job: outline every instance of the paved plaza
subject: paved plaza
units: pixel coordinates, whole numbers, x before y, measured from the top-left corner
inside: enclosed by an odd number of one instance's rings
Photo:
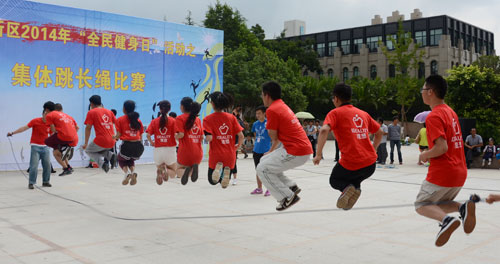
[[[318,166],[313,166],[311,160],[304,166],[288,172],[302,189],[300,202],[284,212],[275,212],[276,201],[272,197],[254,196],[248,194],[256,187],[253,160],[240,155],[238,162],[238,185],[224,188],[209,185],[206,178],[207,162],[201,163],[199,182],[181,186],[179,179],[172,179],[160,186],[155,183],[156,170],[153,165],[138,166],[139,177],[137,186],[121,186],[122,173],[115,169],[106,175],[101,169],[76,168],[74,174],[64,177],[52,176],[53,188],[43,188],[55,195],[76,201],[80,204],[47,194],[39,190],[27,190],[27,180],[18,172],[0,172],[0,264],[23,263],[107,263],[204,263],[237,264],[252,263],[500,263],[498,254],[500,239],[500,204],[477,203],[477,226],[475,231],[467,236],[460,227],[443,248],[434,247],[434,239],[439,229],[437,222],[417,215],[412,204],[427,171],[426,167],[416,165],[418,152],[416,145],[403,147],[404,165],[393,168],[378,168],[373,176],[364,182],[360,199],[352,211],[337,210],[335,205],[340,192],[330,188],[328,179],[333,165],[333,142],[327,142],[325,160]],[[500,170],[471,169],[465,186],[457,199],[465,201],[472,192],[484,197],[493,190],[500,192]]]

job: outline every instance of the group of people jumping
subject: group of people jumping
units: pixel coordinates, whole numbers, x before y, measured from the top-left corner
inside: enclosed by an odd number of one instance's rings
[[[198,179],[198,167],[203,157],[202,144],[203,139],[209,142],[208,180],[211,185],[221,184],[222,188],[227,187],[236,163],[236,151],[243,142],[243,128],[234,115],[226,112],[232,105],[232,97],[219,91],[208,96],[215,112],[205,117],[202,123],[198,116],[201,106],[188,97],[183,98],[180,104],[182,114],[175,119],[167,116],[172,104],[166,100],[159,102],[160,116],[151,122],[146,131],[150,144],[155,147],[154,158],[157,169],[156,183],[161,184],[176,175],[180,176],[182,185]],[[447,91],[447,84],[444,78],[438,75],[432,75],[427,78],[421,90],[422,99],[432,110],[426,120],[429,149],[420,154],[420,161],[425,162],[431,160],[427,175],[416,198],[415,207],[417,213],[440,222],[441,227],[436,238],[435,246],[443,246],[451,235],[462,223],[465,233],[470,234],[476,226],[475,202],[471,200],[461,203],[454,201],[465,182],[467,175],[461,128],[456,113],[443,101]],[[341,157],[332,170],[329,181],[332,188],[341,192],[336,204],[339,209],[351,210],[361,196],[361,183],[376,171],[377,149],[384,134],[380,124],[369,115],[351,104],[352,88],[342,82],[333,88],[332,99],[335,108],[329,112],[319,132],[316,154],[312,161],[316,165],[320,164],[328,134],[333,131],[338,141]],[[259,133],[265,130],[270,140],[270,147],[254,153],[258,187],[254,192],[261,194],[263,184],[278,203],[276,210],[282,211],[296,204],[300,199],[301,188],[283,172],[304,165],[311,157],[313,150],[309,139],[296,116],[283,100],[281,87],[277,82],[271,81],[262,85],[261,98],[264,106],[258,109],[259,122],[252,130]],[[112,112],[104,108],[98,94],[90,97],[90,108],[85,121],[85,142],[83,146],[87,154],[106,172],[117,160],[124,173],[123,185],[138,183],[134,162],[140,158],[144,150],[142,142],[143,127],[133,101],[126,101],[123,106],[123,116],[116,118]],[[54,103],[48,101],[44,106],[43,117],[32,120],[28,125],[8,134],[8,137],[33,127],[31,142],[32,148],[29,185],[31,189],[36,182],[36,172],[39,158],[43,160],[42,165],[44,169],[43,186],[51,187],[45,172],[49,165],[41,156],[48,155],[47,146],[54,149],[54,156],[63,169],[63,175],[70,174],[72,170],[67,161],[71,154],[70,149],[78,144],[78,126],[72,117],[54,109]],[[112,150],[117,139],[122,141],[118,156]],[[500,200],[500,196],[492,194],[485,200],[490,203]],[[89,144],[92,126],[95,130],[96,138]],[[458,211],[459,218],[449,215]]]

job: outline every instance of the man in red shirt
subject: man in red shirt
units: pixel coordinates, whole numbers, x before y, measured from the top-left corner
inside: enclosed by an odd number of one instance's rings
[[[261,97],[265,106],[268,107],[266,111],[267,119],[266,128],[271,139],[272,144],[270,149],[262,158],[256,169],[258,176],[274,198],[276,198],[279,203],[275,210],[282,211],[298,202],[301,198],[297,195],[301,190],[294,182],[283,174],[284,171],[301,166],[307,162],[313,152],[310,142],[298,119],[289,107],[285,104],[281,98],[282,91],[280,86],[277,82],[271,81],[263,84]]]
[[[48,137],[50,133],[50,127],[45,121],[46,111],[43,112],[43,117],[33,119],[26,125],[14,131],[7,134],[7,136],[12,136],[15,134],[21,133],[31,128],[32,128],[32,133],[30,143],[31,147],[31,151],[29,173],[29,182],[28,189],[34,189],[34,184],[36,184],[38,168],[39,161],[41,161],[43,170],[43,180],[42,187],[51,187],[50,180],[51,169],[50,158],[50,149],[46,146],[45,141]]]
[[[69,165],[67,155],[63,156],[62,152],[63,148],[69,150],[65,153],[69,153],[74,146],[78,143],[78,134],[77,136],[78,127],[75,120],[70,116],[62,112],[55,110],[53,103],[50,108],[48,104],[44,105],[44,110],[47,114],[46,119],[47,124],[50,125],[53,134],[45,140],[45,144],[50,147],[54,149],[53,153],[55,158],[59,164],[63,167],[63,172],[58,176],[63,176],[68,175],[72,173],[72,169]]]
[[[352,88],[346,84],[340,83],[335,86],[333,90],[333,102],[336,108],[329,112],[325,120],[321,129],[318,141],[317,154],[313,161],[315,165],[319,164],[321,160],[323,148],[326,142],[328,134],[331,129],[334,133],[342,156],[333,169],[330,178],[330,184],[333,188],[343,192],[337,200],[337,207],[346,210],[351,209],[358,199],[361,193],[361,182],[368,178],[375,172],[377,156],[376,150],[381,141],[383,132],[380,128],[380,124],[373,119],[369,114],[355,107],[351,104],[352,92]],[[375,134],[373,145],[370,140],[369,134]]]
[[[469,234],[474,230],[476,222],[475,215],[475,203],[469,200],[463,204],[453,201],[466,181],[467,171],[461,130],[458,117],[455,112],[443,101],[447,91],[447,84],[443,77],[435,74],[427,78],[421,92],[423,102],[433,109],[426,119],[427,135],[430,150],[424,151],[420,155],[420,161],[425,162],[430,161],[427,177],[423,182],[415,203],[416,212],[424,216],[441,222],[441,228],[436,238],[435,245],[439,247],[447,243],[450,236],[460,225],[460,221],[455,217],[447,215],[448,213],[459,212],[463,225],[465,233]]]
[[[89,98],[90,105],[90,109],[86,117],[84,124],[86,125],[85,132],[85,142],[82,147],[90,158],[98,164],[106,173],[109,171],[110,167],[109,163],[111,162],[111,168],[114,168],[116,161],[116,156],[112,150],[115,144],[113,137],[115,134],[114,124],[116,123],[116,117],[110,110],[106,109],[102,106],[101,97],[98,95],[94,95]],[[89,145],[88,143],[92,128],[94,127],[96,137]]]

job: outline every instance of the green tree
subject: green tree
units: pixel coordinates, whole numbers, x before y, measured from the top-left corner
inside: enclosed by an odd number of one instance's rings
[[[227,4],[222,4],[218,0],[214,6],[210,5],[206,14],[203,23],[204,27],[222,30],[224,31],[224,44],[225,50],[232,49],[237,49],[242,44],[249,46],[255,46],[260,44],[256,36],[250,32],[245,23],[245,19],[238,10],[234,9]]]
[[[315,78],[308,76],[302,76],[300,82],[302,93],[307,97],[308,105],[306,111],[314,115],[316,119],[320,119],[323,120],[329,111],[333,109],[333,104],[331,100],[332,91],[333,91],[334,86],[340,81],[336,78],[329,78],[323,77],[319,78]]]
[[[401,120],[405,125],[406,130],[407,113],[417,97],[416,95],[419,88],[417,85],[419,83],[417,79],[410,76],[409,72],[413,71],[418,68],[418,64],[424,55],[424,50],[418,50],[419,46],[418,43],[414,43],[410,32],[405,32],[403,28],[403,24],[400,19],[396,38],[389,36],[389,41],[391,41],[394,48],[391,52],[387,47],[382,46],[382,50],[389,62],[389,63],[394,65],[396,70],[396,77],[388,83],[394,86],[395,93],[395,100],[401,107],[400,113],[401,115]]]
[[[254,34],[261,43],[263,43],[265,38],[265,32],[263,28],[258,24],[257,24],[253,26],[252,26],[250,30],[252,34]]]
[[[371,115],[375,117],[381,115],[382,110],[386,107],[389,101],[393,99],[391,87],[386,85],[379,77],[373,80],[370,78],[359,77],[355,77],[350,80],[346,82],[352,87],[353,91],[353,104],[367,112]]]
[[[500,76],[494,73],[493,69],[489,68],[483,68],[474,65],[467,67],[461,66],[455,67],[449,71],[449,75],[447,78],[449,88],[446,99],[447,103],[453,108],[460,117],[471,118],[476,119],[478,132],[486,139],[491,137],[495,138],[497,142],[500,141]]]
[[[193,19],[192,18],[192,13],[189,9],[188,12],[188,13],[185,19],[185,20],[184,24],[189,25],[195,25],[195,23]]]
[[[472,64],[475,65],[479,67],[480,68],[491,68],[494,72],[496,74],[500,74],[500,58],[499,56],[491,55],[487,55],[479,57],[479,59]]]
[[[322,69],[319,62],[317,52],[312,49],[313,41],[311,40],[302,41],[298,40],[287,40],[280,38],[274,40],[267,40],[264,45],[269,49],[276,52],[280,58],[286,61],[290,59],[294,59],[303,69],[312,72],[320,72]]]

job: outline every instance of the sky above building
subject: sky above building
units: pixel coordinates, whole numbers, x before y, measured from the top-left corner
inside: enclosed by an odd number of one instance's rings
[[[499,44],[496,40],[500,34],[500,19],[498,19],[498,10],[500,10],[500,1],[496,0],[468,1],[462,0],[408,0],[404,1],[384,0],[373,1],[369,0],[254,0],[228,0],[222,1],[239,10],[242,15],[246,18],[248,26],[259,24],[264,28],[267,38],[272,38],[279,35],[284,26],[284,21],[298,19],[306,22],[306,33],[313,33],[338,29],[369,25],[374,15],[378,14],[386,21],[387,17],[391,15],[393,11],[398,10],[408,19],[415,8],[420,9],[424,17],[447,15],[479,27],[495,34],[495,49],[499,50]],[[201,26],[209,5],[214,4],[217,0],[187,0],[183,1],[161,0],[147,0],[143,1],[133,0],[37,0],[37,2],[108,12],[158,20],[165,19],[170,22],[183,23],[190,9],[194,21]]]

